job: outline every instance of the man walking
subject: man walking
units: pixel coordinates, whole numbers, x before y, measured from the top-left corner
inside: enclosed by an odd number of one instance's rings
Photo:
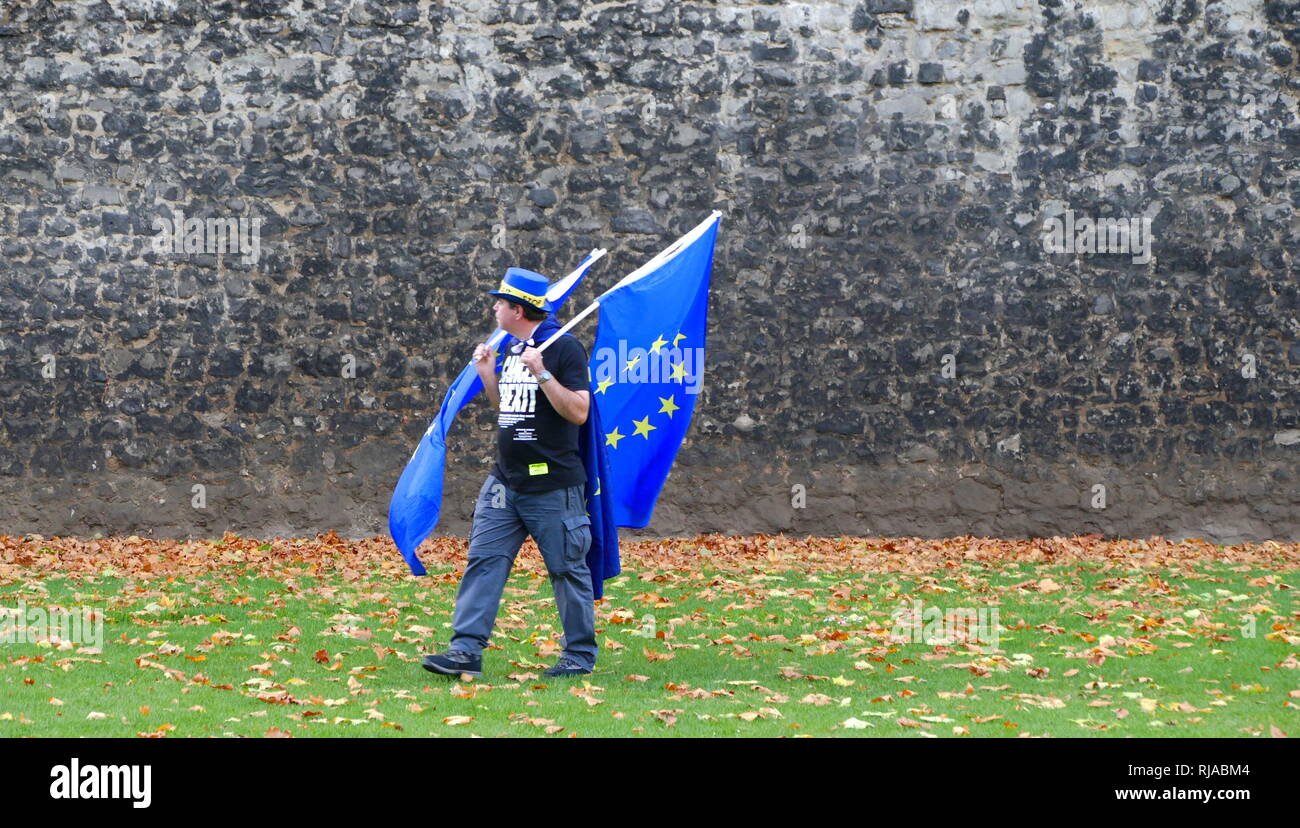
[[[447,675],[482,675],[482,651],[488,643],[509,571],[525,538],[531,534],[541,551],[552,585],[566,640],[559,662],[544,673],[548,677],[591,674],[598,653],[594,621],[594,594],[586,557],[593,540],[584,501],[585,470],[579,454],[579,427],[587,420],[590,397],[586,350],[578,340],[567,333],[541,353],[534,347],[551,338],[560,328],[546,298],[547,278],[520,268],[509,268],[498,289],[487,293],[499,297],[493,305],[498,325],[512,337],[499,378],[494,374],[495,356],[484,343],[477,346],[473,360],[490,402],[498,407],[497,460],[481,489],[475,505],[467,565],[457,595],[453,618],[453,636],[448,651],[424,657],[424,669]]]

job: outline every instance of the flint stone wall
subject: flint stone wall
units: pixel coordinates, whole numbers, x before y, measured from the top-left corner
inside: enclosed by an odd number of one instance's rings
[[[1218,542],[1300,538],[1300,247],[1300,102],[1296,69],[1300,3],[867,0],[860,2],[457,2],[109,0],[93,3],[14,1],[0,10],[0,532],[20,534],[384,534],[390,490],[454,376],[492,324],[483,291],[511,264],[559,277],[597,245],[612,251],[569,305],[575,309],[716,208],[724,212],[714,270],[707,379],[692,429],[646,535],[704,531],[788,533],[1201,536]],[[491,413],[477,404],[452,436],[442,532],[462,534],[493,451]],[[1043,223],[1067,214],[1151,219],[1150,262],[1124,254],[1049,253]],[[156,217],[262,218],[258,259],[155,250]]]

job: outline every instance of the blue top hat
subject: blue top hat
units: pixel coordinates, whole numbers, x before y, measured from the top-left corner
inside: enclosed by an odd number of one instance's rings
[[[548,312],[554,312],[554,307],[546,298],[546,293],[549,283],[545,276],[531,271],[511,266],[506,272],[498,288],[486,292],[496,296]]]

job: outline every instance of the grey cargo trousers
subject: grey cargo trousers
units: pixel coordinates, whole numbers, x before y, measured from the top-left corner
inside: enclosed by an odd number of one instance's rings
[[[490,473],[476,500],[466,569],[459,587],[453,617],[452,648],[480,655],[488,642],[498,612],[501,595],[518,552],[526,537],[532,535],[539,548],[550,577],[565,638],[563,653],[588,669],[593,669],[598,651],[594,622],[594,595],[586,557],[592,542],[590,518],[586,512],[582,485],[536,493],[515,492]]]

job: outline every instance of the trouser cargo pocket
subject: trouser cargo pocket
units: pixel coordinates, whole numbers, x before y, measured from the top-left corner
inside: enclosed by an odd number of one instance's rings
[[[568,517],[563,520],[565,539],[565,564],[569,571],[586,568],[586,557],[590,549],[592,541],[590,517],[585,514]]]

